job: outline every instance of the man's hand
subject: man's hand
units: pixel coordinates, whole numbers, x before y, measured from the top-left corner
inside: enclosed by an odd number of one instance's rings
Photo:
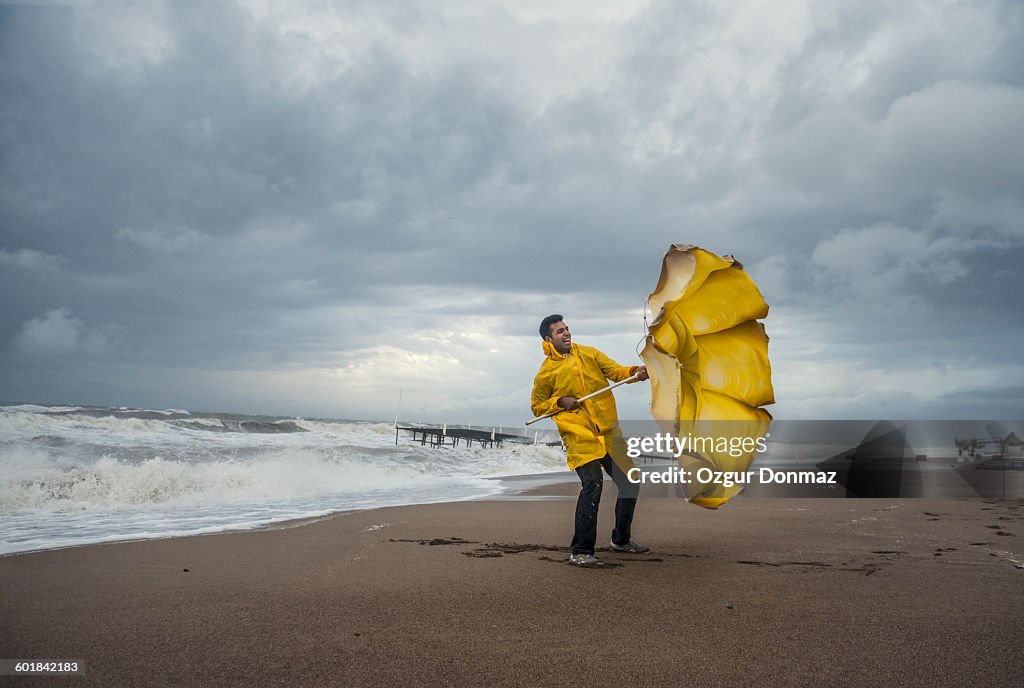
[[[573,410],[578,409],[581,405],[578,399],[572,396],[565,396],[558,399],[557,404],[559,407],[565,410]]]
[[[650,379],[647,371],[646,366],[638,366],[636,372],[637,377],[638,381],[644,381]]]

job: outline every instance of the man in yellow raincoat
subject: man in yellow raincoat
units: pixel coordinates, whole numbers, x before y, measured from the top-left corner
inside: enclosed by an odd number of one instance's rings
[[[631,527],[639,485],[629,482],[625,473],[634,466],[626,451],[626,445],[619,428],[614,396],[608,392],[582,402],[578,399],[608,386],[608,380],[619,382],[637,373],[639,381],[648,379],[645,366],[623,367],[595,348],[572,343],[570,330],[559,313],[545,317],[539,327],[545,358],[535,378],[531,400],[532,413],[539,416],[561,409],[553,418],[565,444],[568,466],[576,471],[581,481],[581,489],[576,506],[574,534],[569,562],[579,565],[601,565],[594,555],[597,533],[597,517],[603,483],[602,469],[611,476],[619,491],[615,507],[615,527],[612,532],[610,547],[614,551],[642,553],[650,550],[631,540]]]

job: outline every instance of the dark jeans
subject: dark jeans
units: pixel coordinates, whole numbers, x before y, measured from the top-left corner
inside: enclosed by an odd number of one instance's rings
[[[603,484],[603,476],[602,469],[610,475],[615,483],[619,493],[615,506],[615,527],[610,537],[615,544],[624,545],[631,541],[631,525],[635,508],[639,486],[629,481],[621,469],[617,466],[609,455],[605,455],[602,459],[594,460],[575,469],[581,481],[581,490],[578,498],[575,515],[575,531],[571,545],[571,553],[576,554],[594,554],[597,535],[597,519]]]

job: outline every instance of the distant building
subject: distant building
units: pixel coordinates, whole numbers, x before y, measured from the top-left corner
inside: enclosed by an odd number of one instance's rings
[[[1024,441],[1013,432],[1002,439],[994,438],[971,438],[967,439],[955,438],[955,443],[958,449],[958,454],[968,458],[969,462],[981,461],[990,459],[1013,458],[1024,457]]]
[[[1024,456],[1024,442],[1012,431],[1007,437],[1002,440],[1003,453],[1004,457],[1017,457]]]

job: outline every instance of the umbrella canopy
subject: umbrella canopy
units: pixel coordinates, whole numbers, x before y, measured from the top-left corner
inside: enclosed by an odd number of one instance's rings
[[[769,309],[755,283],[732,256],[721,256],[692,245],[673,244],[664,257],[658,285],[646,300],[653,315],[641,356],[647,367],[652,386],[651,412],[662,430],[687,441],[688,450],[677,456],[681,469],[693,477],[684,486],[689,502],[709,508],[719,507],[742,490],[741,484],[725,484],[733,481],[699,480],[721,472],[746,473],[757,454],[758,441],[766,436],[772,417],[762,406],[774,403],[767,335],[759,318],[765,318]]]

